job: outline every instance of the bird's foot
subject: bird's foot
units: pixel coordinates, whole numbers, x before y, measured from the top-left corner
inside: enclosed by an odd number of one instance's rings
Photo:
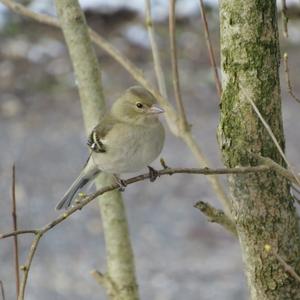
[[[157,178],[159,176],[159,172],[150,166],[148,166],[149,174],[149,176],[150,182],[154,182]]]
[[[118,190],[121,192],[124,192],[127,185],[125,181],[125,180],[122,179],[118,176],[114,174],[114,177],[116,182],[119,186]]]

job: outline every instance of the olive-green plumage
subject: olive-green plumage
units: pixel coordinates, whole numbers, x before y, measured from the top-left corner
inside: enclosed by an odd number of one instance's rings
[[[72,201],[78,190],[92,180],[102,171],[113,174],[119,174],[139,171],[148,165],[157,158],[161,151],[164,143],[164,129],[158,118],[158,114],[164,110],[157,106],[157,102],[152,94],[142,87],[138,86],[133,86],[125,91],[123,95],[116,100],[111,109],[103,118],[101,122],[94,128],[89,137],[88,144],[92,151],[90,156],[79,176],[74,182],[57,206],[57,209],[66,208],[70,206]]]

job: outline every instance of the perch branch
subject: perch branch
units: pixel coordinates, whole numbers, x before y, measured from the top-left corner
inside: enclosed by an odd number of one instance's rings
[[[29,233],[33,233],[36,235],[31,245],[29,253],[28,253],[25,265],[22,267],[24,274],[20,287],[20,291],[19,295],[18,300],[23,300],[27,281],[33,258],[35,254],[40,241],[43,235],[54,227],[62,222],[70,216],[77,211],[81,209],[93,200],[99,196],[111,191],[115,190],[119,188],[119,184],[112,184],[114,185],[107,186],[100,189],[94,193],[86,196],[79,202],[62,214],[57,218],[44,226],[40,229],[15,232],[2,235],[2,238],[12,236],[18,234]],[[212,175],[219,174],[217,175],[228,174],[242,174],[251,172],[265,172],[271,169],[269,166],[261,165],[262,166],[250,167],[228,168],[213,169],[205,168],[171,168],[167,167],[157,171],[158,177],[166,175],[181,174],[193,174]],[[124,180],[124,184],[127,186],[136,182],[142,181],[150,178],[149,173],[146,173]],[[167,165],[164,163],[165,167]]]

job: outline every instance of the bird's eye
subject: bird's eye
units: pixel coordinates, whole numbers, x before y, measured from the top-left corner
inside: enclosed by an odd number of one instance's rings
[[[140,109],[143,108],[143,104],[139,102],[137,104],[136,102],[136,107]]]

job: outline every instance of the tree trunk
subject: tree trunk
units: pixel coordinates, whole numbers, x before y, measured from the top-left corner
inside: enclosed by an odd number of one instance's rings
[[[223,92],[221,107],[221,117],[218,132],[219,143],[221,148],[225,164],[229,167],[253,165],[257,163],[250,152],[271,158],[279,164],[285,165],[272,140],[251,106],[249,98],[255,103],[265,120],[270,126],[280,145],[284,150],[284,136],[282,123],[280,89],[278,69],[280,59],[278,37],[276,0],[220,0],[221,41],[221,59]],[[251,297],[256,300],[275,299],[300,299],[300,284],[286,272],[276,257],[275,252],[297,271],[300,271],[299,261],[300,257],[300,239],[297,218],[293,201],[290,192],[290,185],[287,180],[273,172],[266,173],[230,176],[229,180],[232,196],[232,214],[236,225],[243,256]],[[265,249],[265,245],[270,245],[272,250],[269,254]]]
[[[99,65],[91,43],[86,24],[85,18],[79,6],[78,0],[55,0],[57,13],[69,51],[78,85],[84,121],[87,133],[99,122],[101,116],[105,110],[105,105],[102,88]],[[104,276],[106,280],[110,282],[110,285],[104,285],[109,298],[115,300],[135,300],[139,299],[135,273],[134,259],[129,236],[128,227],[125,210],[122,198],[120,192],[116,191],[112,191],[104,195],[99,198],[99,203],[104,231],[106,246],[108,271]],[[112,177],[102,173],[96,181],[98,188],[112,183]]]

